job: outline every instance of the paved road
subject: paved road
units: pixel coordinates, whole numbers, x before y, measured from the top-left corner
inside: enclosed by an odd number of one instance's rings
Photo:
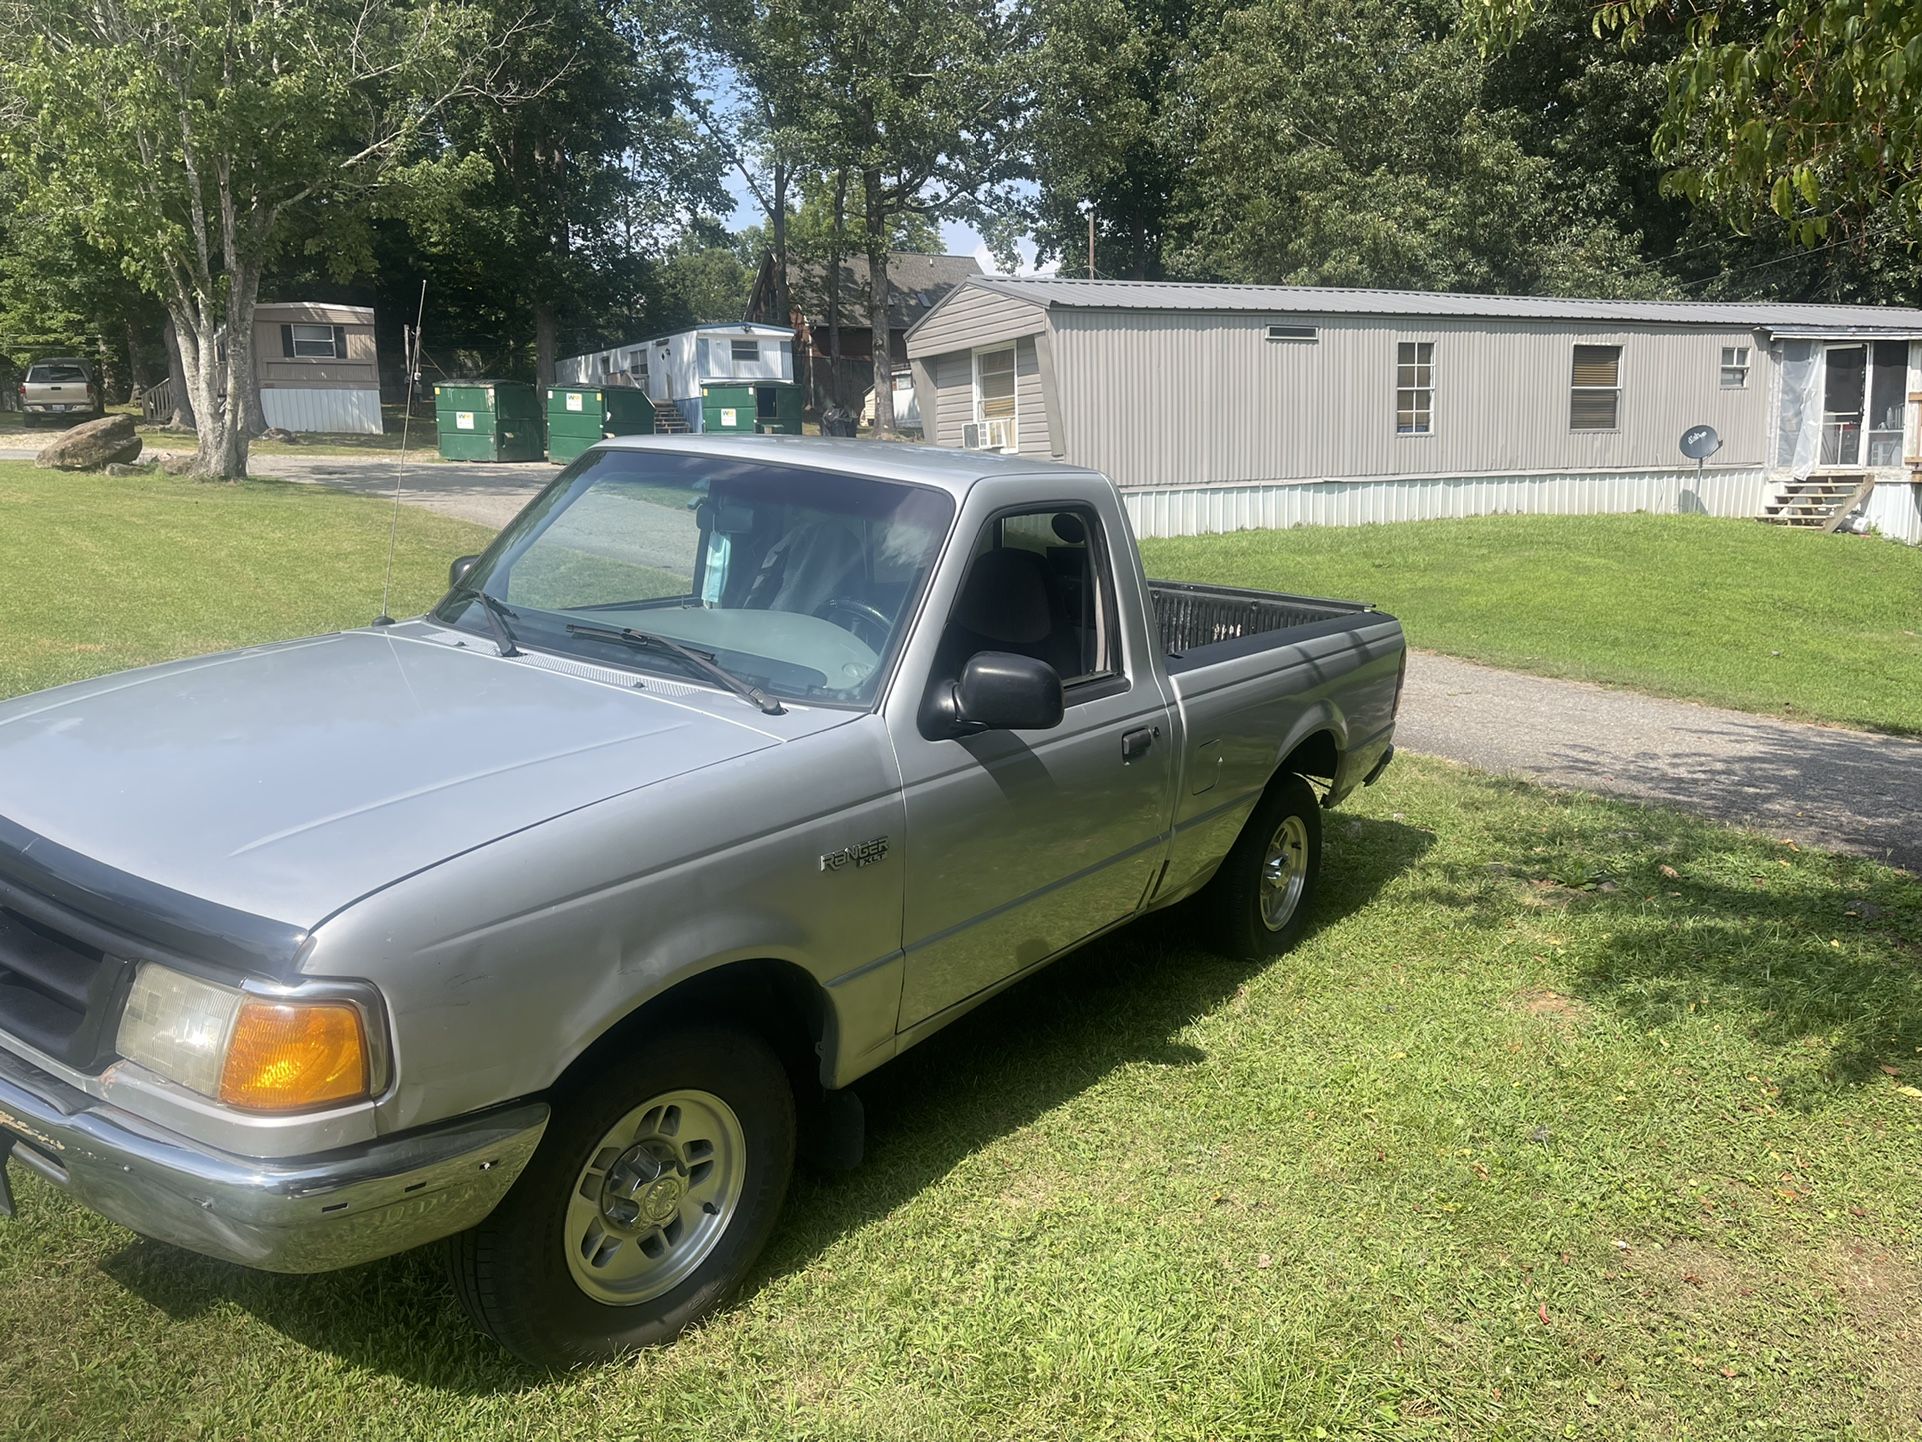
[[[1813,727],[1574,682],[1528,676],[1420,652],[1412,657],[1396,740],[1403,748],[1548,783],[1657,801],[1799,841],[1869,856],[1922,872],[1922,743],[1837,728]]]

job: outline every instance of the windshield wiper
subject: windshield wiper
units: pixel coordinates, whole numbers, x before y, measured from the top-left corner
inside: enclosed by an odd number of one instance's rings
[[[568,633],[598,639],[620,642],[637,648],[661,651],[673,656],[720,683],[767,715],[780,715],[786,712],[779,702],[757,687],[719,665],[709,654],[697,651],[665,636],[632,628],[619,628],[570,622],[566,627]]]
[[[456,595],[469,595],[480,603],[484,617],[497,643],[498,654],[505,659],[522,655],[509,622],[514,613],[500,601],[476,585],[467,584],[457,588]]]

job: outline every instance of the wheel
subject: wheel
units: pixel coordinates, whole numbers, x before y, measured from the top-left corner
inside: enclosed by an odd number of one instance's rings
[[[1221,952],[1241,960],[1262,960],[1288,950],[1297,940],[1312,909],[1321,860],[1321,810],[1316,793],[1305,778],[1292,774],[1277,778],[1266,791],[1218,871],[1198,899]]]
[[[698,1028],[638,1039],[632,1051],[610,1056],[557,1094],[549,1128],[527,1169],[485,1222],[454,1239],[449,1254],[456,1290],[476,1323],[514,1354],[542,1366],[573,1367],[667,1340],[729,1300],[763,1249],[778,1217],[795,1159],[795,1103],[780,1061],[759,1038],[733,1029]]]

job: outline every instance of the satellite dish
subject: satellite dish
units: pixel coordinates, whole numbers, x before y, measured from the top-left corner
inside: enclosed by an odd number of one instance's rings
[[[1679,443],[1680,450],[1686,458],[1700,462],[1716,453],[1722,446],[1721,438],[1713,427],[1705,424],[1691,427],[1682,434]]]

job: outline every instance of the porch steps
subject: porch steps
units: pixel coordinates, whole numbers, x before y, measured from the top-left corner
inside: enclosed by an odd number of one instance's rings
[[[655,434],[690,434],[691,428],[677,407],[671,401],[653,400]]]
[[[1789,481],[1773,500],[1764,504],[1757,519],[1763,522],[1825,532],[1834,532],[1866,497],[1875,482],[1867,475],[1829,475]]]

